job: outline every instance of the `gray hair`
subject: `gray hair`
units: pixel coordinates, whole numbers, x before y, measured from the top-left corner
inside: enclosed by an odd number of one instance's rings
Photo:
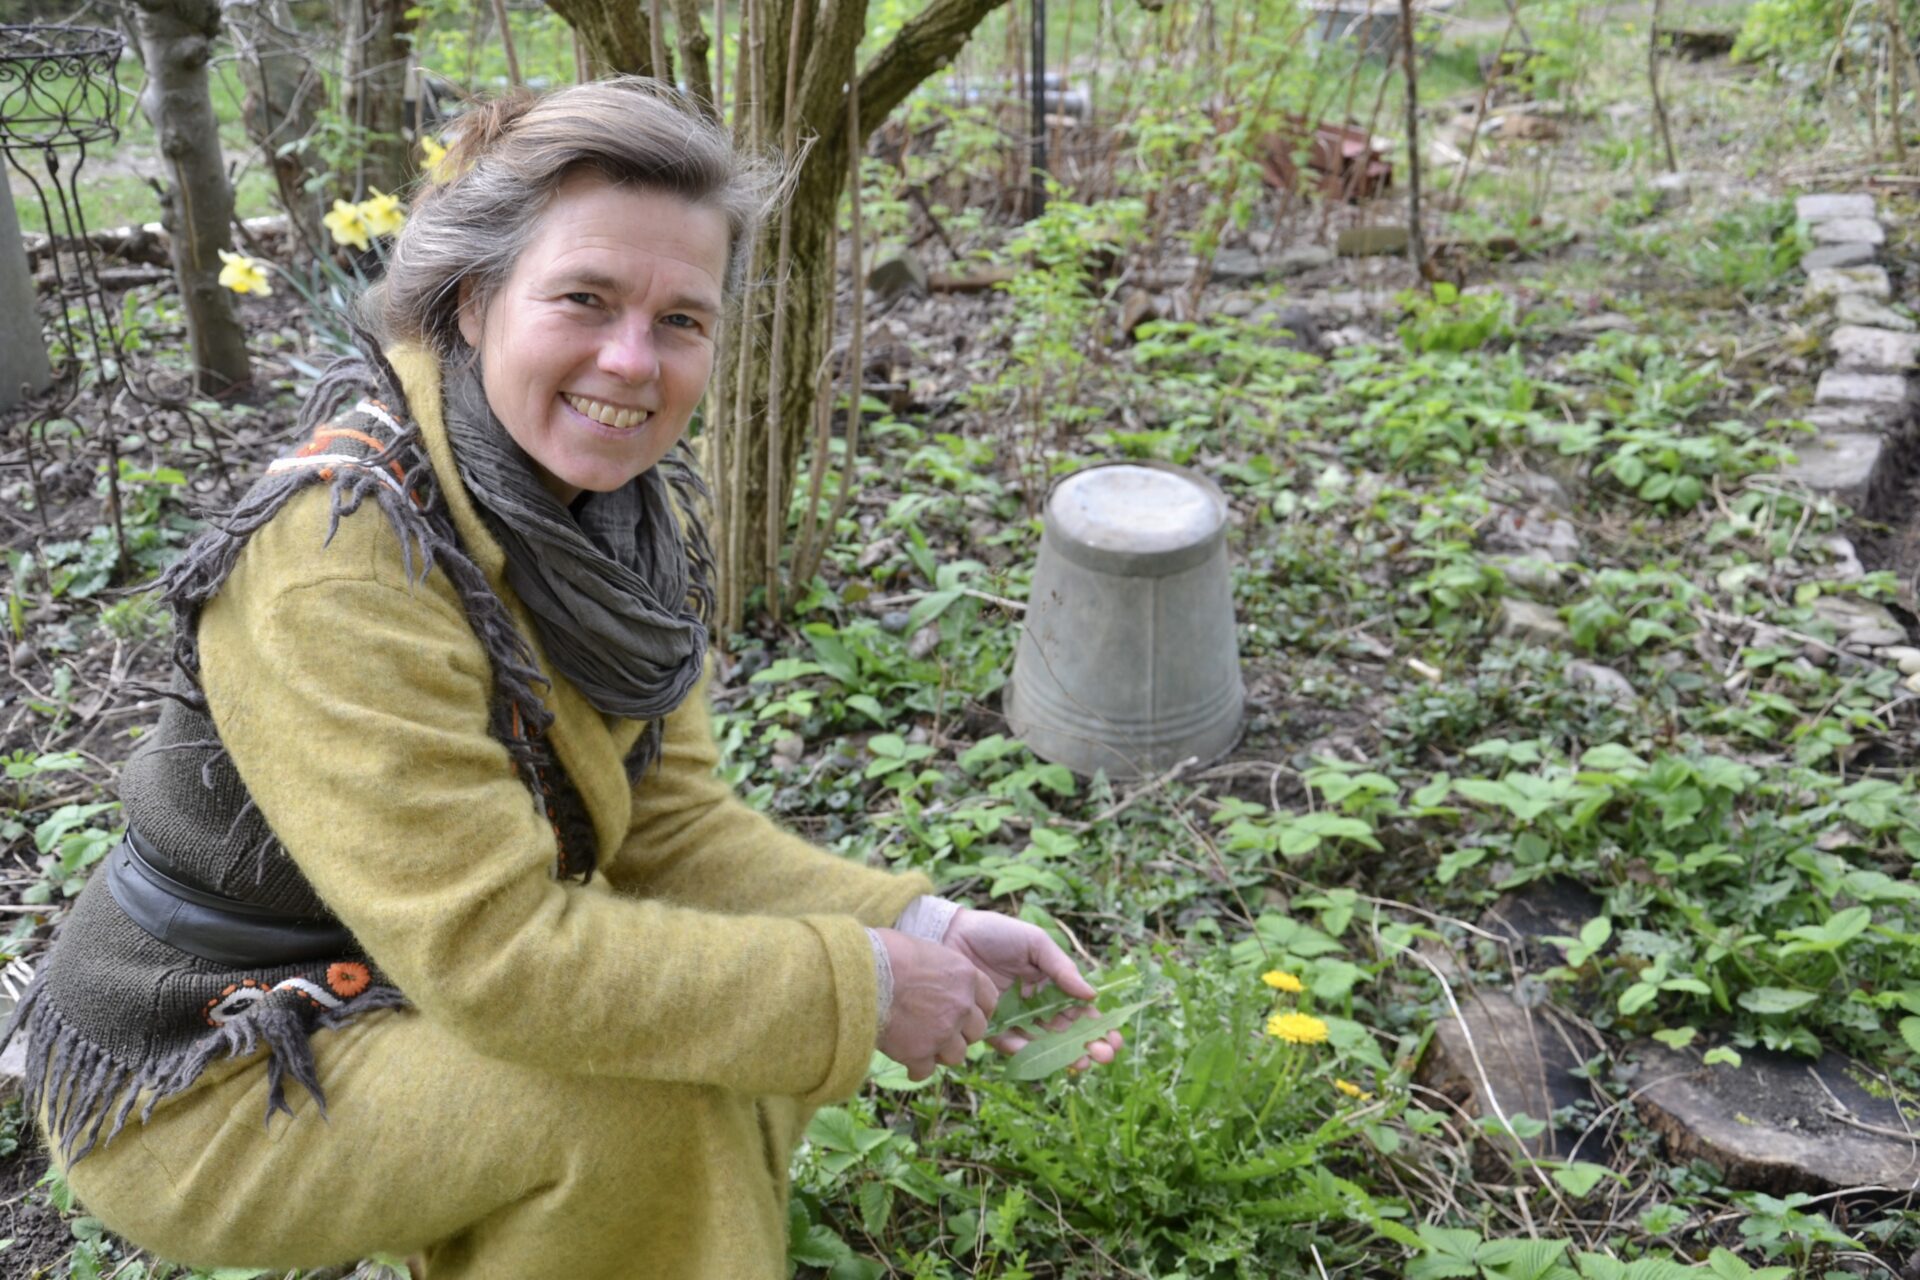
[[[594,173],[615,184],[668,194],[717,209],[726,219],[730,242],[724,290],[730,303],[744,290],[748,250],[774,196],[770,166],[736,150],[725,130],[686,104],[674,90],[650,78],[623,75],[538,96],[520,91],[482,103],[460,116],[441,168],[447,179],[419,190],[406,223],[392,246],[384,280],[370,299],[369,317],[385,339],[416,339],[447,356],[462,349],[459,328],[462,284],[481,308],[505,284],[560,185],[575,174]]]

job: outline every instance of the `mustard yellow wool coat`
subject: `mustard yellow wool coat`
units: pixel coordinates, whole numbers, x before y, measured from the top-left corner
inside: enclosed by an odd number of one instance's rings
[[[875,1048],[875,960],[863,926],[889,925],[929,882],[861,867],[813,848],[745,807],[714,774],[717,755],[703,695],[667,718],[662,766],[631,788],[622,762],[643,725],[602,716],[548,663],[551,747],[582,795],[599,845],[599,871],[585,884],[555,880],[555,836],[488,727],[489,662],[443,574],[412,582],[392,526],[370,502],[327,542],[328,495],[322,485],[301,493],[252,539],[199,625],[203,684],[217,727],[250,793],[311,884],[413,1004],[314,1037],[327,1114],[293,1089],[294,1114],[265,1124],[265,1058],[224,1065],[68,1171],[79,1199],[118,1232],[172,1260],[213,1265],[313,1266],[378,1252],[426,1252],[433,1280],[785,1275],[785,1166],[809,1108],[857,1089]],[[530,640],[531,620],[504,580],[504,557],[461,485],[441,418],[438,367],[424,351],[391,353],[459,535]]]

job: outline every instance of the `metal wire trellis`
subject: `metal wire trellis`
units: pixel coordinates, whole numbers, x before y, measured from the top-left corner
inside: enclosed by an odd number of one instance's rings
[[[43,528],[48,511],[35,444],[47,449],[46,424],[69,413],[90,386],[98,393],[100,411],[94,443],[105,451],[109,515],[123,559],[126,551],[119,487],[122,432],[137,429],[152,444],[168,443],[181,428],[189,448],[204,443],[221,473],[226,469],[211,424],[184,396],[156,388],[151,370],[135,377],[123,335],[102,286],[97,252],[81,201],[80,176],[93,148],[111,148],[119,139],[123,94],[116,75],[125,40],[116,30],[58,25],[0,25],[0,153],[32,190],[50,240],[47,252],[56,285],[58,346],[54,386],[23,425],[26,459]]]

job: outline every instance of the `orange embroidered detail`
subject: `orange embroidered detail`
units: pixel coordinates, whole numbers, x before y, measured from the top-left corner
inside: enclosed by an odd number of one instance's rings
[[[333,993],[344,998],[351,998],[366,990],[372,979],[367,966],[358,962],[343,961],[330,964],[326,974],[326,985]]]

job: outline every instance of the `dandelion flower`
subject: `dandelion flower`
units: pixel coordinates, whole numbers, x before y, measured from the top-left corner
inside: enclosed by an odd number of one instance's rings
[[[1333,1082],[1335,1089],[1342,1094],[1353,1099],[1363,1101],[1370,1100],[1373,1095],[1352,1082],[1342,1079],[1336,1078]]]
[[[1269,987],[1285,993],[1300,994],[1306,989],[1300,978],[1290,973],[1276,969],[1263,974],[1262,981]]]
[[[362,252],[370,248],[370,231],[362,206],[335,199],[331,212],[324,216],[322,220],[335,242],[341,245],[351,245]]]
[[[247,255],[220,250],[219,255],[223,264],[217,281],[220,285],[240,294],[251,294],[264,297],[270,296],[272,292],[264,265]]]
[[[1267,1034],[1288,1043],[1297,1044],[1315,1044],[1325,1042],[1328,1038],[1328,1024],[1321,1019],[1308,1015],[1295,1012],[1272,1015],[1265,1024]]]
[[[452,175],[447,159],[447,150],[436,138],[429,134],[423,134],[419,142],[424,160],[423,166],[431,184],[442,184],[450,180]]]
[[[405,208],[397,197],[374,189],[373,196],[358,206],[363,221],[373,236],[384,237],[397,233],[407,220]]]

